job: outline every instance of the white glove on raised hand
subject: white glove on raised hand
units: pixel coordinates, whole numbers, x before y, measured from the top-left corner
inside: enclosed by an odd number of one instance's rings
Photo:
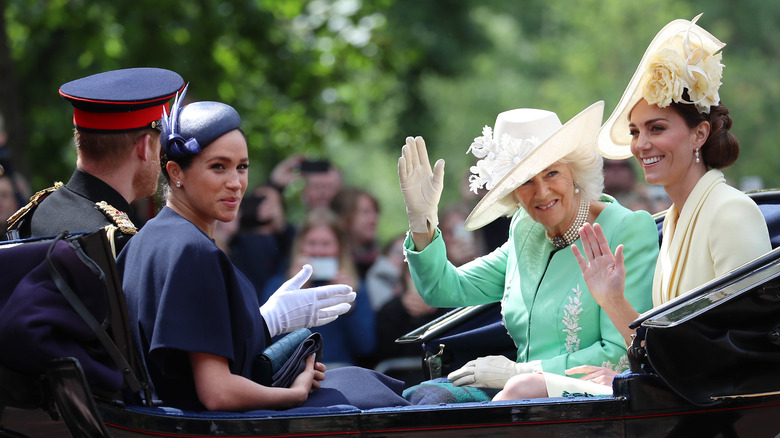
[[[272,337],[281,334],[290,332],[300,328],[309,328],[324,325],[334,320],[340,315],[351,309],[351,303],[356,299],[356,294],[350,286],[341,284],[329,285],[304,289],[299,288],[306,283],[312,274],[312,267],[307,264],[297,274],[282,285],[260,308],[260,312],[266,323]]]
[[[503,388],[508,380],[515,375],[541,371],[541,363],[539,360],[525,363],[517,363],[500,354],[496,356],[491,356],[481,357],[468,362],[461,368],[450,373],[447,378],[451,381],[454,386],[465,386],[485,388],[495,388],[499,389]]]
[[[424,139],[419,137],[406,137],[406,145],[402,147],[402,155],[398,161],[398,172],[401,190],[405,201],[411,232],[416,233],[427,233],[438,225],[438,205],[443,188],[444,168],[444,160],[440,159],[436,162],[432,172]]]

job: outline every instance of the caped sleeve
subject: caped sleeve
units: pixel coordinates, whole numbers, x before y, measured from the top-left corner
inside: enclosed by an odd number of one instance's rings
[[[137,341],[164,373],[190,369],[187,352],[205,352],[234,360],[233,342],[231,336],[231,316],[229,288],[232,277],[228,259],[208,238],[186,221],[171,221],[164,210],[145,232],[137,234],[120,254],[117,261],[123,278],[123,287],[128,299],[128,311],[138,326]]]
[[[150,346],[150,354],[153,359],[164,361],[169,350],[208,353],[234,360],[234,354],[230,323],[231,317],[226,280],[229,276],[222,261],[214,249],[208,246],[208,241],[202,240],[190,243],[183,249],[182,254],[191,254],[193,257],[178,257],[169,260],[164,273],[166,280],[159,294],[160,300],[155,318],[155,327]]]

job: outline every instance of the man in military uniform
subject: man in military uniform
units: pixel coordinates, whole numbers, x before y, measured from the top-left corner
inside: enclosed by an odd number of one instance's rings
[[[156,192],[160,167],[160,120],[169,100],[184,87],[184,82],[180,75],[168,70],[153,68],[133,68],[106,72],[71,81],[61,86],[59,94],[74,106],[74,140],[77,150],[76,169],[67,184],[57,182],[54,187],[36,193],[28,204],[9,219],[9,238],[42,237],[56,235],[65,230],[72,232],[97,230],[108,226],[117,253],[136,231],[134,211],[129,204],[133,201],[152,195]]]

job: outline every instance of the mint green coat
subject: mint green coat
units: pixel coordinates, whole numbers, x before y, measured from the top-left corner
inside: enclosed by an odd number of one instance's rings
[[[591,296],[573,252],[568,247],[558,251],[547,239],[544,228],[530,218],[521,208],[511,220],[508,241],[495,251],[457,268],[447,261],[445,245],[438,229],[431,244],[422,251],[416,252],[410,237],[405,243],[407,257],[413,280],[425,302],[435,307],[454,307],[475,305],[501,301],[503,322],[517,347],[517,362],[541,360],[543,371],[564,375],[564,370],[579,365],[601,365],[621,370],[627,367],[626,348],[621,334]],[[612,197],[602,196],[601,201],[608,203],[596,221],[603,229],[613,252],[619,244],[623,244],[627,276],[625,295],[640,314],[652,307],[651,294],[654,268],[658,253],[658,232],[653,218],[646,211],[633,212],[621,206]],[[582,250],[581,240],[574,242]]]

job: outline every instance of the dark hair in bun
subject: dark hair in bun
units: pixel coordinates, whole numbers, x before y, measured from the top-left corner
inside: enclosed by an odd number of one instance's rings
[[[707,167],[719,169],[725,168],[733,164],[738,158],[740,149],[738,139],[729,131],[732,125],[732,119],[727,108],[721,102],[711,107],[709,113],[699,113],[695,105],[691,104],[672,102],[671,106],[682,116],[689,128],[693,128],[705,121],[710,123],[710,133],[707,139],[700,149],[701,157]],[[687,90],[683,95],[683,99],[688,100]]]

